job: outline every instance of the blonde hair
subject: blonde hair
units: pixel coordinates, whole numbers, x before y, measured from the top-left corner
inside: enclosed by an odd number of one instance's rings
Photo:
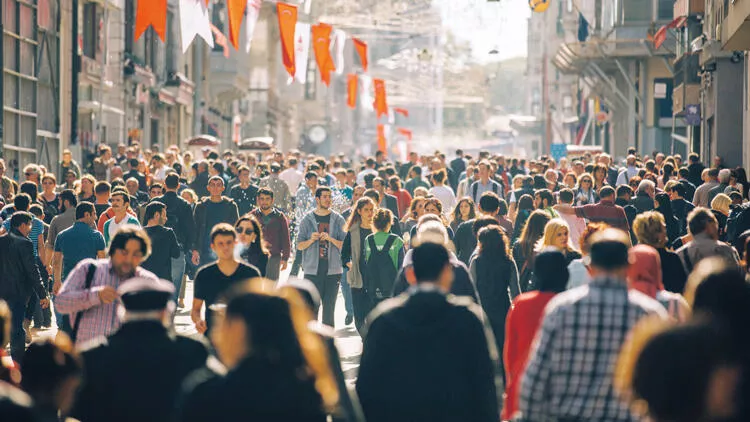
[[[662,214],[656,211],[649,211],[637,216],[633,223],[633,230],[639,242],[653,247],[657,249],[663,248],[666,244],[667,240],[666,236],[658,236],[662,233],[666,234],[666,225],[665,220]]]
[[[536,250],[540,251],[546,247],[550,246],[554,246],[554,241],[556,237],[564,228],[568,233],[568,242],[566,247],[563,252],[567,253],[575,251],[575,249],[570,240],[570,228],[567,222],[560,218],[553,218],[545,226],[543,236],[537,243]]]
[[[725,194],[721,193],[714,197],[711,203],[711,209],[717,211],[721,212],[726,215],[730,214],[729,213],[730,207],[732,201],[730,197]]]

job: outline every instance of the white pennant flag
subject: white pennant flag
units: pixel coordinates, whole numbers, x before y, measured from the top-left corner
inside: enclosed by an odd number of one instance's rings
[[[336,69],[335,73],[338,75],[342,75],[344,72],[344,52],[345,44],[347,39],[347,35],[345,31],[338,29],[334,29],[335,49],[335,65]]]
[[[245,29],[246,33],[246,44],[245,48],[247,54],[250,52],[251,45],[256,24],[259,17],[260,9],[262,5],[262,0],[248,0],[247,4],[246,15]]]
[[[298,81],[301,84],[305,84],[306,80],[311,37],[311,24],[305,23],[297,22],[295,28],[295,73],[294,80]]]
[[[374,99],[373,82],[372,77],[366,74],[360,75],[360,79],[362,86],[360,93],[360,104],[362,108],[370,112],[374,111]]]
[[[210,25],[209,13],[204,0],[180,0],[180,22],[182,46],[183,53],[187,52],[190,45],[196,36],[200,36],[212,49],[214,45],[213,37]]]

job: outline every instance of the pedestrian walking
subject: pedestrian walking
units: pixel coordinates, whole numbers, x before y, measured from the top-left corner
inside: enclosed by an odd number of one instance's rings
[[[322,322],[327,325],[334,326],[334,310],[339,287],[339,283],[343,270],[341,259],[341,251],[345,235],[344,229],[345,221],[338,213],[330,210],[332,199],[332,190],[327,187],[318,187],[315,192],[316,209],[304,216],[300,223],[297,243],[297,247],[302,253],[302,267],[306,278],[312,281],[320,293],[322,298],[323,316]]]
[[[230,189],[229,197],[237,204],[239,215],[244,215],[251,211],[255,206],[258,187],[252,184],[250,178],[250,168],[244,165],[238,168],[238,175],[239,183]]]
[[[180,247],[180,253],[178,257],[173,259],[171,265],[172,273],[169,279],[173,282],[178,292],[182,290],[188,257],[192,257],[192,252],[194,247],[195,231],[195,223],[192,206],[177,193],[180,187],[180,179],[177,174],[171,173],[166,176],[165,183],[165,191],[163,195],[155,198],[151,201],[163,203],[166,207],[167,220],[164,226],[173,230]]]
[[[412,268],[417,285],[405,296],[385,301],[372,312],[366,331],[356,387],[367,420],[371,422],[428,421],[448,421],[463,420],[495,422],[499,420],[497,388],[503,388],[498,375],[497,353],[490,329],[483,325],[478,315],[483,315],[477,304],[448,296],[453,278],[453,272],[448,251],[442,245],[426,242],[414,248]]]
[[[532,284],[531,285],[537,243],[543,238],[546,225],[551,219],[548,213],[540,210],[535,210],[529,217],[520,236],[513,246],[512,251],[513,257],[518,269],[519,275],[519,282],[523,292],[531,290]]]
[[[237,239],[237,234],[232,225],[224,223],[218,223],[211,231],[209,238],[211,248],[217,258],[216,261],[201,267],[196,274],[194,281],[194,296],[191,313],[191,319],[200,334],[210,332],[214,320],[212,306],[220,302],[224,293],[236,284],[256,278],[261,276],[257,268],[239,261],[235,257],[235,246]],[[202,309],[205,302],[205,317]]]
[[[662,273],[661,262],[658,251],[650,246],[641,244],[633,247],[630,251],[630,257],[631,263],[627,275],[628,287],[657,300],[667,311],[670,318],[677,322],[682,322],[686,321],[690,312],[689,306],[683,297],[679,294],[666,291],[662,279]]]
[[[285,181],[280,178],[281,166],[275,162],[270,165],[270,174],[262,179],[259,184],[259,187],[265,187],[274,192],[276,207],[285,212],[291,211],[291,207],[292,199],[289,186]]]
[[[519,405],[521,420],[536,421],[554,419],[583,421],[582,420],[632,421],[636,418],[614,392],[614,362],[629,332],[642,317],[650,314],[666,319],[667,313],[659,303],[645,295],[628,290],[625,278],[629,264],[629,237],[627,233],[614,229],[607,229],[593,236],[590,256],[593,279],[589,284],[561,294],[548,306],[522,381]],[[597,341],[606,337],[608,342]],[[588,362],[604,362],[592,365]],[[578,316],[586,314],[583,320]]]
[[[682,262],[686,274],[690,274],[698,263],[703,259],[714,256],[718,256],[726,260],[735,265],[739,265],[739,257],[737,251],[731,246],[719,240],[719,226],[715,216],[709,209],[698,207],[688,215],[688,227],[692,240],[685,245],[679,248],[676,252]]]
[[[393,215],[389,209],[379,208],[372,217],[372,226],[375,231],[364,239],[364,255],[363,280],[364,288],[368,295],[372,308],[386,299],[392,297],[394,284],[404,260],[404,243],[400,237],[390,232],[393,221]]]
[[[372,309],[372,304],[364,285],[364,272],[365,240],[373,231],[372,223],[375,207],[374,201],[368,197],[359,198],[354,206],[345,227],[346,235],[342,247],[342,263],[346,268],[345,272],[351,295],[351,311],[347,310],[345,322],[347,326],[354,320],[356,329],[361,333],[366,317]]]
[[[86,259],[103,259],[105,255],[105,243],[102,234],[92,227],[97,218],[94,205],[88,202],[82,202],[74,208],[75,223],[70,227],[62,231],[55,239],[53,248],[54,254],[52,258],[53,276],[53,295],[57,295],[62,287],[63,282],[78,263]],[[58,329],[70,334],[72,330],[68,315],[61,314],[55,304],[54,309],[58,326]]]
[[[151,254],[145,259],[141,265],[143,269],[150,271],[160,279],[167,280],[175,284],[172,278],[172,261],[180,256],[181,250],[174,232],[171,228],[165,227],[167,217],[166,206],[160,202],[151,202],[146,208],[144,218],[146,223],[144,230],[150,239],[152,245],[158,246],[152,249]]]
[[[274,281],[278,281],[280,277],[280,272],[286,270],[291,253],[291,245],[289,223],[286,216],[278,209],[274,207],[275,196],[273,191],[268,188],[260,188],[257,195],[257,203],[258,207],[252,211],[251,215],[261,224],[263,241],[266,243],[265,248],[269,251],[268,261],[265,269],[260,272],[265,271],[265,277]]]
[[[541,325],[547,304],[559,293],[565,291],[568,280],[568,272],[565,256],[558,250],[547,248],[536,256],[534,267],[534,284],[538,286],[538,290],[522,293],[514,299],[506,317],[504,344],[502,351],[505,377],[505,398],[502,411],[501,420],[511,420],[518,409],[518,404],[521,381],[528,359],[534,339]]]
[[[121,227],[128,225],[134,225],[140,227],[140,222],[135,216],[128,214],[130,199],[129,195],[122,191],[115,191],[111,196],[111,205],[114,215],[103,224],[102,231],[106,246],[110,244],[115,235]]]
[[[194,215],[195,226],[196,232],[195,243],[192,254],[192,260],[195,265],[202,265],[215,261],[215,257],[212,252],[210,236],[213,228],[220,223],[225,223],[233,226],[239,218],[238,208],[234,201],[226,197],[222,196],[224,189],[224,180],[218,176],[212,176],[208,183],[208,189],[210,193],[210,197],[204,199],[195,206]]]
[[[42,308],[46,308],[49,304],[49,299],[36,262],[32,241],[28,238],[32,230],[33,215],[25,211],[17,211],[10,218],[10,229],[7,234],[0,236],[0,290],[0,299],[5,300],[8,304],[11,314],[11,336],[10,340],[11,356],[15,362],[22,364],[25,347],[26,333],[24,322],[27,306],[30,300],[38,300]]]
[[[84,259],[78,263],[65,280],[54,301],[58,312],[70,315],[72,329],[71,338],[76,344],[80,345],[100,336],[108,336],[120,327],[120,319],[117,311],[118,297],[117,288],[126,281],[134,277],[140,277],[157,280],[154,274],[139,267],[145,258],[151,253],[151,242],[144,230],[135,226],[126,226],[120,228],[115,234],[108,248],[109,259]]]
[[[122,325],[108,337],[99,339],[83,350],[81,354],[85,375],[71,416],[83,422],[116,421],[161,421],[172,420],[175,409],[174,404],[188,375],[198,369],[205,368],[209,355],[206,345],[200,341],[172,333],[169,328],[173,316],[175,289],[171,283],[159,280],[134,278],[118,287],[117,292],[123,310]]]
[[[241,261],[256,267],[259,271],[262,277],[265,277],[269,259],[269,254],[260,224],[253,215],[250,214],[241,216],[235,225],[235,229],[238,235],[238,242],[235,251],[236,258]]]

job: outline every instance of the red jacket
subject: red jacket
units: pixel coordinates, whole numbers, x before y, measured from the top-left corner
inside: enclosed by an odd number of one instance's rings
[[[506,331],[503,355],[506,378],[505,403],[503,407],[501,420],[510,420],[518,409],[518,404],[521,381],[531,349],[532,344],[543,319],[545,307],[556,294],[551,292],[533,291],[519,295],[514,301],[513,305],[506,318]]]

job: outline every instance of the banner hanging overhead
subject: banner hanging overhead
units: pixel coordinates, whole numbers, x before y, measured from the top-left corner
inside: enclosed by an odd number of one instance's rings
[[[297,19],[297,7],[286,3],[279,2],[277,5],[277,13],[279,24],[281,41],[282,59],[284,65],[288,73],[291,77],[295,77],[295,71],[296,67],[295,60],[295,31]]]
[[[363,71],[367,72],[368,66],[367,52],[368,48],[366,42],[363,41],[357,38],[352,38],[353,43],[359,57],[360,61]]]
[[[262,4],[262,0],[247,0],[246,19],[245,35],[246,39],[245,52],[249,54],[253,38],[255,27],[259,17]]]
[[[166,35],[168,0],[138,0],[137,5],[135,24],[135,40],[137,41],[150,25],[155,32],[164,43]]]
[[[377,124],[377,138],[378,150],[387,155],[387,143],[385,125],[381,124]]]
[[[348,37],[345,31],[338,29],[333,31],[335,43],[335,66],[337,75],[343,75],[344,71],[344,67],[345,61],[344,57],[345,45]]]
[[[194,40],[196,36],[200,36],[212,49],[214,45],[208,8],[203,0],[180,0],[180,23],[182,46],[183,53],[186,53],[189,47]]]
[[[357,93],[358,83],[358,76],[355,74],[349,74],[347,78],[347,104],[349,108],[354,109],[356,108]]]
[[[239,48],[239,37],[241,25],[247,8],[247,0],[227,0],[227,7],[229,26],[229,40],[236,50]]]
[[[321,76],[321,80],[328,86],[330,85],[330,73],[336,70],[330,52],[330,45],[332,29],[330,25],[324,23],[320,23],[311,27],[311,34],[315,56]]]
[[[297,80],[300,84],[305,84],[307,80],[307,64],[309,56],[310,42],[310,38],[311,24],[305,23],[297,22],[295,29],[295,56],[296,68],[293,80]]]
[[[373,106],[376,112],[377,117],[379,118],[384,115],[387,116],[388,112],[386,93],[385,81],[381,79],[373,79],[373,82],[375,90],[375,98]]]

